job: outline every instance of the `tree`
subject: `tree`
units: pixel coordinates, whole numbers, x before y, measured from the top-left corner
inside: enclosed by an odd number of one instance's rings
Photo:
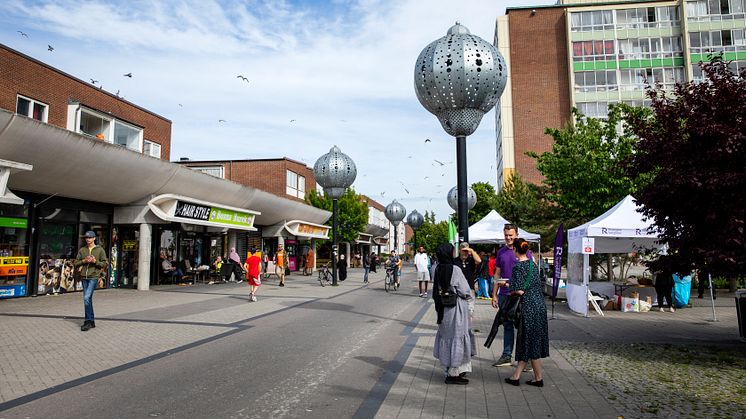
[[[476,182],[471,185],[472,190],[475,192],[477,199],[475,206],[467,213],[471,224],[479,221],[491,211],[495,208],[495,204],[497,197],[494,187],[488,183],[484,182]]]
[[[629,176],[648,175],[653,179],[636,194],[637,201],[644,206],[644,213],[654,221],[664,243],[672,249],[653,266],[664,269],[687,270],[694,267],[705,268],[713,274],[728,276],[733,280],[744,272],[746,241],[745,227],[746,211],[746,135],[746,71],[735,75],[720,57],[714,57],[711,62],[702,65],[704,81],[677,84],[672,95],[666,95],[659,87],[647,89],[652,102],[652,114],[630,114],[626,118],[632,130],[639,138],[634,155],[628,156]]]
[[[495,203],[495,209],[505,218],[525,230],[540,234],[542,238],[543,250],[548,250],[553,247],[554,238],[560,221],[555,205],[546,200],[546,186],[533,185],[525,182],[519,174],[513,174],[506,182],[503,188],[496,198]]]
[[[611,105],[607,120],[584,117],[576,108],[572,111],[574,122],[563,129],[546,128],[545,132],[553,137],[554,141],[551,151],[540,154],[532,152],[526,153],[537,160],[537,168],[545,178],[543,183],[547,186],[547,200],[555,205],[561,217],[572,224],[585,222],[603,213],[628,194],[632,194],[642,179],[626,171],[623,164],[633,153],[636,137],[624,131],[620,134],[616,130],[622,122],[622,105]]]
[[[423,216],[424,220],[422,226],[417,231],[417,244],[424,247],[428,253],[434,253],[436,248],[448,240],[448,231],[447,222],[443,221],[436,223],[434,213],[426,211]]]
[[[353,188],[347,188],[342,196],[338,199],[338,212],[337,216],[338,226],[338,242],[353,242],[358,239],[359,233],[364,231],[368,220],[368,206],[361,196],[356,193]],[[306,201],[311,205],[328,211],[332,211],[332,200],[326,196],[319,193],[315,190],[311,190],[306,197]],[[325,225],[331,226],[333,220],[330,218]]]

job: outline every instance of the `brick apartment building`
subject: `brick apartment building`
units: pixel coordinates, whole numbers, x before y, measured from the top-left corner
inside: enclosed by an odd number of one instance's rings
[[[317,188],[313,170],[303,163],[284,157],[286,158],[231,160],[220,160],[200,161],[185,159],[180,159],[177,163],[195,170],[271,193],[277,196],[305,203],[305,194]]]
[[[19,114],[65,129],[168,161],[170,157],[171,139],[171,121],[148,110],[131,103],[80,79],[60,71],[42,62],[0,44],[0,108],[14,111]]]

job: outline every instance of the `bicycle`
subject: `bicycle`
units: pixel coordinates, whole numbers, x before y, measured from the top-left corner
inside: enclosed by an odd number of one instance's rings
[[[332,274],[329,269],[329,263],[328,263],[319,268],[318,271],[318,280],[321,286],[323,287],[327,284],[324,283],[331,283],[332,279]]]
[[[384,288],[386,292],[389,292],[389,289],[397,290],[396,279],[394,275],[395,269],[394,267],[386,267],[386,274],[384,282]]]

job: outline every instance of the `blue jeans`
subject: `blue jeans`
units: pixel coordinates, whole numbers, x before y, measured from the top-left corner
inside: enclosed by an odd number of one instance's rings
[[[370,269],[369,267],[364,267],[364,282],[368,282],[368,277]]]
[[[514,343],[515,329],[513,323],[509,321],[505,321],[503,324],[504,328],[503,347],[503,352],[501,356],[512,357]],[[498,294],[498,303],[500,310],[503,310],[505,305],[509,299],[510,295],[506,295]]]
[[[85,321],[94,321],[94,312],[93,308],[92,299],[93,293],[98,281],[98,277],[93,279],[82,279],[84,304]]]

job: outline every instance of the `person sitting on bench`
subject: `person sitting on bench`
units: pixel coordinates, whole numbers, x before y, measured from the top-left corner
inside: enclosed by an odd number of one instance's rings
[[[183,271],[176,267],[168,258],[164,255],[162,263],[162,269],[165,275],[169,276],[173,282],[176,279],[181,279],[184,275]]]

